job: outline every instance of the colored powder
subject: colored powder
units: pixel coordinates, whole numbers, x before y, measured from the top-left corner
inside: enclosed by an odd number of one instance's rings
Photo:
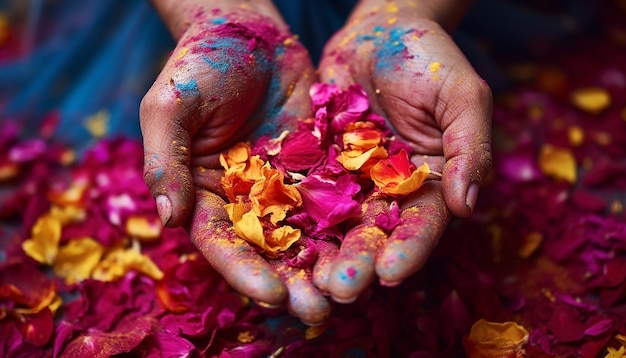
[[[192,79],[185,83],[176,83],[176,88],[180,91],[181,95],[185,97],[194,96],[199,96],[200,94],[197,84],[196,80]]]
[[[204,61],[210,65],[213,68],[219,71],[223,74],[224,74],[228,71],[229,65],[227,62],[219,61],[215,61],[206,56],[203,56]]]
[[[356,269],[353,267],[349,267],[346,271],[347,275],[353,280],[356,275]]]
[[[281,72],[275,62],[271,63],[266,59],[262,58],[257,64],[259,66],[264,66],[265,70],[272,70],[272,76],[262,103],[265,103],[265,107],[261,111],[265,119],[256,133],[260,136],[277,133],[278,131],[278,117],[281,113],[282,107],[288,98],[286,97],[281,89],[281,79],[280,74]],[[274,54],[275,58],[286,54],[285,47],[282,45],[278,45],[275,49]]]
[[[222,17],[217,17],[219,18],[213,18],[211,22],[216,25],[221,25],[227,22],[226,18]]]
[[[160,168],[155,171],[155,178],[157,181],[161,179],[164,173],[164,170],[161,168]]]
[[[376,73],[387,70],[396,68],[401,63],[398,61],[405,57],[409,54],[407,48],[402,39],[404,35],[412,32],[413,30],[408,30],[400,28],[393,28],[389,30],[381,26],[375,26],[373,29],[373,34],[362,35],[357,38],[357,42],[372,41],[375,48],[375,55],[377,60],[376,69]],[[403,58],[399,56],[403,54]]]
[[[211,38],[194,49],[194,52],[202,52],[204,61],[212,67],[224,74],[232,67],[241,67],[249,63],[250,53],[256,54],[255,58],[257,62],[268,63],[267,55],[273,54],[278,45],[285,39],[286,35],[281,35],[278,29],[273,25],[266,23],[227,23],[225,18],[222,24],[211,30]],[[260,67],[256,71],[263,71],[268,70],[268,67]]]

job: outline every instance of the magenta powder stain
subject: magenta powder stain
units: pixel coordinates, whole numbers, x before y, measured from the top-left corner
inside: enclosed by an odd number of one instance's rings
[[[347,276],[351,279],[354,279],[356,275],[357,272],[355,268],[351,266],[352,267],[347,268],[346,272]]]
[[[168,191],[173,191],[171,192],[178,191],[182,188],[181,187],[180,183],[176,182],[170,182],[168,186]]]

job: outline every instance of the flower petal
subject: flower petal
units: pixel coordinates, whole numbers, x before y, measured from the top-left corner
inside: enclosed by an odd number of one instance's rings
[[[470,358],[479,358],[496,357],[501,358],[523,356],[524,346],[528,343],[529,337],[528,331],[523,327],[514,322],[507,322],[501,323],[491,322],[481,319],[472,326],[468,337],[464,342],[466,352]]]

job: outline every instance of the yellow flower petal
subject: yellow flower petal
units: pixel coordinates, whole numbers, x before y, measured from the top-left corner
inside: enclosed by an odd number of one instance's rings
[[[126,233],[132,237],[136,238],[143,241],[148,241],[158,239],[162,233],[163,227],[162,223],[158,217],[132,216],[127,219],[125,227]]]
[[[548,144],[544,144],[541,149],[539,157],[539,166],[543,173],[549,176],[560,180],[564,180],[572,184],[576,182],[577,178],[577,166],[575,158],[572,152],[567,149],[557,148]]]
[[[576,90],[572,93],[571,98],[574,105],[575,106],[580,109],[594,114],[598,113],[607,108],[611,105],[611,98],[610,94],[606,89],[599,87],[589,87]]]
[[[603,357],[606,358],[622,358],[626,357],[626,348],[623,346],[618,349],[616,349],[612,347],[608,347],[607,350],[607,354]]]
[[[265,238],[262,225],[258,217],[251,211],[247,211],[245,206],[239,199],[237,203],[226,204],[225,207],[233,224],[234,229],[239,237],[262,248],[265,248]]]
[[[122,247],[117,247],[108,253],[105,257],[94,269],[91,278],[102,281],[113,281],[122,277],[127,273],[131,271],[135,271],[146,275],[156,280],[160,280],[163,276],[163,273],[150,258],[142,254],[137,247],[133,247],[126,249]]]
[[[79,282],[90,277],[93,270],[99,263],[105,248],[93,239],[85,237],[85,238],[74,239],[68,242],[68,244],[60,248],[54,264],[54,271],[57,276],[64,278],[66,283],[71,284]]]
[[[295,229],[287,225],[283,225],[273,231],[270,240],[268,240],[269,245],[266,249],[271,252],[283,251],[287,249],[295,242],[301,237],[301,232],[299,229]]]
[[[71,205],[59,206],[53,205],[50,209],[49,214],[60,221],[62,225],[74,222],[79,222],[84,220],[86,216],[85,210],[83,208]]]
[[[84,126],[91,135],[96,138],[100,138],[107,134],[109,125],[110,118],[110,114],[108,110],[102,109],[95,114],[86,118],[84,122]]]
[[[237,165],[246,163],[250,157],[250,148],[247,144],[240,142],[234,146],[225,154],[221,154],[219,158],[220,163],[225,170]]]
[[[249,207],[239,199],[236,203],[230,203],[225,205],[226,210],[233,225],[235,231],[240,238],[261,248],[266,251],[269,256],[271,256],[279,251],[283,251],[300,238],[301,234],[300,230],[285,225],[276,229],[267,238],[261,222],[252,210],[246,211]]]
[[[58,247],[61,235],[61,224],[60,220],[48,214],[46,214],[39,218],[31,230],[31,238],[22,243],[22,247],[26,254],[40,263],[51,265],[53,264],[58,252]]]
[[[467,338],[464,342],[467,355],[471,358],[495,358],[524,357],[524,346],[528,343],[529,337],[528,331],[522,326],[514,322],[495,323],[481,319],[474,323]]]

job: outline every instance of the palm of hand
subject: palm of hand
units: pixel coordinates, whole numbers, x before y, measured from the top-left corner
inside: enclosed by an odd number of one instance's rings
[[[300,276],[280,263],[269,263],[235,233],[224,209],[223,191],[219,179],[223,174],[218,158],[221,152],[238,142],[269,134],[273,135],[294,126],[296,119],[310,117],[311,108],[308,90],[315,79],[313,67],[306,50],[292,37],[282,32],[267,19],[245,14],[249,17],[204,19],[193,24],[185,33],[153,86],[144,98],[141,108],[141,122],[145,148],[144,177],[159,206],[159,213],[169,212],[164,221],[170,226],[188,225],[191,239],[212,265],[238,291],[258,301],[271,305],[281,304],[289,296],[288,307],[304,321],[316,323],[324,319],[329,310],[328,303],[312,285],[311,280]],[[158,204],[166,196],[171,205]]]
[[[316,283],[340,301],[352,301],[377,275],[383,284],[395,285],[418,270],[424,263],[440,237],[452,213],[466,217],[471,211],[467,182],[482,183],[490,165],[490,125],[491,95],[489,89],[478,76],[450,38],[439,26],[429,20],[378,13],[348,23],[326,46],[320,67],[322,82],[334,82],[342,86],[359,83],[369,95],[373,109],[386,117],[398,136],[414,149],[413,161],[418,165],[426,161],[434,171],[443,173],[442,182],[431,181],[401,203],[401,224],[389,235],[375,229],[373,214],[366,212],[361,222],[347,235],[337,256],[323,271]],[[372,213],[389,210],[389,201],[381,198],[371,198]]]

